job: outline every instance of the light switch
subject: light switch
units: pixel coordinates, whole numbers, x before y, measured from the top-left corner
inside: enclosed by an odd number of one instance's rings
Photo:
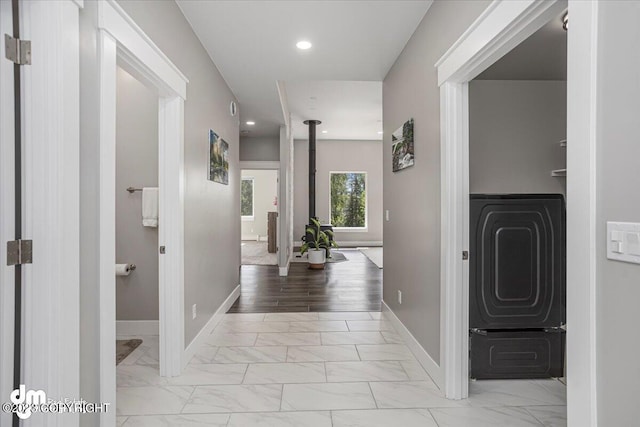
[[[386,221],[389,221],[389,210],[386,210],[385,213],[385,217]]]
[[[615,253],[621,254],[624,253],[623,246],[623,242],[617,241],[613,241],[612,244],[612,251]]]
[[[611,233],[611,240],[615,242],[622,242],[624,239],[624,233],[621,231],[616,230],[612,230]]]
[[[640,233],[626,233],[626,242],[627,252],[631,255],[636,256],[640,256]]]
[[[640,264],[640,223],[607,222],[607,255],[608,259],[632,263]]]

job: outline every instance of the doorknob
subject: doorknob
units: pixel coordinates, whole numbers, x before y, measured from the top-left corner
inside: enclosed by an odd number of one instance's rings
[[[165,246],[160,246],[159,250],[160,254],[165,254],[166,250]]]

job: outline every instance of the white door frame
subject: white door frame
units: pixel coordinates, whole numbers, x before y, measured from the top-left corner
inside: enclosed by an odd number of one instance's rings
[[[125,188],[115,188],[116,114],[116,63],[124,63],[134,76],[159,90],[159,246],[166,246],[166,254],[159,257],[160,376],[176,376],[181,373],[184,350],[184,139],[184,105],[188,80],[114,0],[100,0],[98,7],[100,83],[100,156],[101,160],[100,181],[100,308],[100,392],[102,401],[115,402],[116,394],[115,341],[116,337],[115,298],[115,191],[125,191]],[[113,425],[114,410],[101,418],[102,425]]]
[[[445,393],[451,400],[468,397],[468,350],[469,278],[468,263],[462,260],[462,252],[469,249],[469,175],[468,82],[567,7],[567,2],[558,0],[546,1],[524,0],[520,1],[494,1],[437,63],[439,84],[441,88],[441,143],[442,185],[441,189],[442,217],[441,254],[442,258],[441,319],[443,327],[441,337],[441,355],[445,380]],[[597,424],[595,337],[595,139],[598,3],[569,0],[568,5],[571,27],[568,37],[568,121],[567,125],[568,155],[567,198],[570,204],[567,214],[567,312],[568,418],[571,426],[593,426]]]
[[[32,42],[32,64],[21,66],[22,138],[22,237],[33,240],[33,263],[22,266],[23,303],[22,308],[22,383],[29,389],[42,389],[53,400],[79,397],[79,271],[77,263],[79,256],[79,11],[83,5],[82,0],[68,0],[52,2],[20,1],[20,38]],[[13,229],[14,190],[6,188],[5,179],[13,186],[13,158],[13,123],[6,122],[13,114],[13,84],[7,92],[7,61],[2,52],[2,78],[1,171],[2,245],[2,323],[9,319],[7,326],[13,328],[13,287],[14,267],[5,266],[5,241],[14,239],[6,233]],[[28,422],[44,426],[78,426],[78,414],[55,416],[33,414]],[[7,401],[6,388],[14,385],[4,375],[12,375],[6,352],[14,344],[2,340],[2,401]],[[11,18],[9,2],[1,2],[2,33],[9,29],[5,26]],[[1,414],[0,423],[10,425],[10,417]]]
[[[565,9],[567,1],[503,1],[495,0],[437,63],[438,82],[441,87],[441,151],[442,177],[441,197],[442,217],[441,253],[442,259],[441,318],[443,329],[441,336],[441,353],[447,398],[460,399],[468,397],[468,350],[469,278],[468,263],[462,261],[462,252],[469,249],[469,161],[468,82]],[[570,19],[568,73],[569,100],[568,107],[569,168],[567,197],[571,204],[568,212],[567,275],[568,320],[569,330],[567,353],[569,370],[570,421],[576,425],[595,425],[595,380],[594,267],[595,228],[593,220],[595,200],[593,127],[595,110],[595,18],[597,14],[597,2],[577,2],[569,2]],[[592,414],[577,416],[579,408],[592,408]],[[575,377],[582,378],[579,388]]]

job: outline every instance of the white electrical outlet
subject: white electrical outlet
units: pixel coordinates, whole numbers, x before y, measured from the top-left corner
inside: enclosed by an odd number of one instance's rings
[[[402,291],[398,290],[397,293],[398,303],[401,304],[402,304]]]
[[[197,315],[197,304],[193,304],[192,309],[192,319],[196,319]]]

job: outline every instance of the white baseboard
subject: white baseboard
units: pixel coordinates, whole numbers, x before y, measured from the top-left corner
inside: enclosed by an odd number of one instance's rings
[[[291,263],[286,263],[288,264],[284,267],[279,267],[279,276],[284,277],[288,276],[288,272],[290,264]]]
[[[285,266],[280,266],[279,269],[279,276],[284,277],[288,276],[289,266],[290,268],[291,261],[293,254],[294,253],[291,253],[288,258]]]
[[[442,390],[444,390],[444,384],[443,371],[439,365],[433,360],[429,354],[415,338],[411,333],[390,308],[383,300],[382,302],[382,309],[383,313],[401,336],[420,364],[426,371],[437,386]]]
[[[338,240],[337,241],[338,246],[339,244],[339,248],[346,248],[369,247],[382,247],[384,242],[380,241],[344,241],[342,242]],[[295,247],[300,247],[304,243],[301,241],[295,241],[294,244]]]
[[[197,351],[205,342],[207,338],[222,319],[224,315],[234,303],[240,294],[240,285],[238,285],[230,294],[224,302],[219,307],[206,324],[189,344],[186,348],[183,353],[182,365],[183,369],[186,367]]]
[[[152,335],[159,335],[159,320],[144,320],[130,321],[116,320],[116,336],[129,336]]]

